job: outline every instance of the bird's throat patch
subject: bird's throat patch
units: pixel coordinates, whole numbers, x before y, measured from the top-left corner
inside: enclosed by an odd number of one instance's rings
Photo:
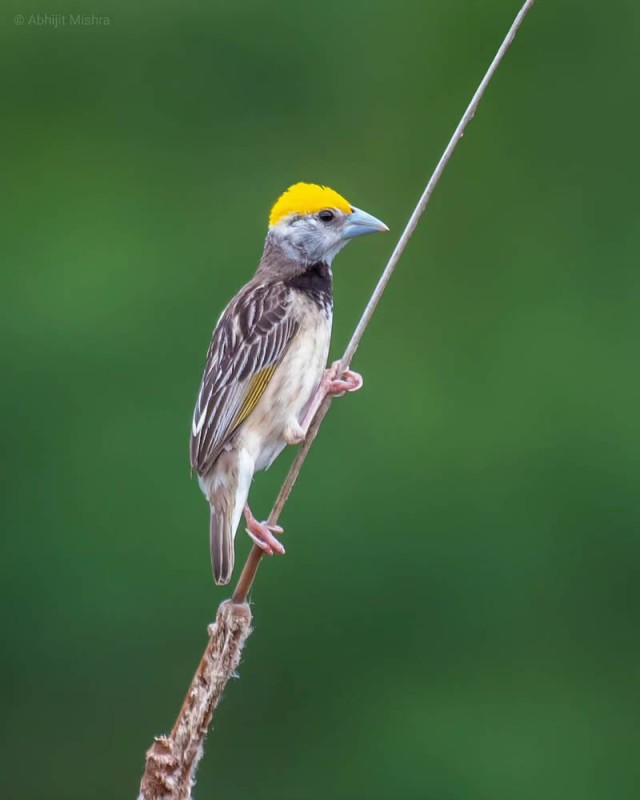
[[[306,268],[302,272],[286,281],[287,285],[303,294],[311,300],[330,318],[333,306],[332,283],[332,276],[330,268],[325,262],[317,262]]]

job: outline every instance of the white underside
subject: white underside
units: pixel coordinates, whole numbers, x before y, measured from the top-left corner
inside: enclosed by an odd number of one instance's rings
[[[234,537],[247,500],[253,474],[258,470],[267,469],[286,445],[286,431],[302,421],[306,409],[321,380],[327,362],[332,323],[315,309],[309,309],[309,317],[318,319],[318,323],[311,331],[308,324],[303,325],[304,330],[293,339],[283,360],[278,367],[258,403],[216,461],[212,470],[205,476],[199,478],[200,486],[207,499],[212,498],[214,491],[223,485],[231,495],[235,491],[235,499],[232,517],[232,528]],[[237,482],[236,488],[229,484]]]

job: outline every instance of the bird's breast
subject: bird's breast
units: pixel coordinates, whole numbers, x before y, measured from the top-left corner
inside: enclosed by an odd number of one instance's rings
[[[255,454],[256,469],[263,469],[268,467],[285,446],[284,435],[285,428],[292,419],[300,421],[312,396],[319,385],[327,362],[331,332],[331,315],[310,302],[304,302],[299,310],[300,329],[293,339],[260,400],[245,422],[239,434],[243,444]]]

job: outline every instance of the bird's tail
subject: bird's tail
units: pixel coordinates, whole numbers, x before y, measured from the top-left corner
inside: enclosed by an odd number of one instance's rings
[[[227,584],[231,579],[234,563],[234,530],[232,526],[232,509],[229,509],[225,503],[211,505],[210,518],[210,550],[212,567],[215,583],[219,585]]]
[[[217,584],[226,584],[230,581],[234,564],[234,540],[247,500],[255,465],[252,459],[243,450],[231,450],[223,453],[219,459],[213,472],[205,479],[203,489],[210,503],[210,552],[214,579]]]

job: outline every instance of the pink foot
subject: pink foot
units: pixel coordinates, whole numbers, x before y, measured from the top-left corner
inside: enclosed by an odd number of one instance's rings
[[[338,370],[341,362],[336,361],[325,371],[319,386],[309,403],[302,421],[293,420],[285,434],[285,441],[291,445],[298,444],[304,441],[311,423],[324,399],[328,394],[338,398],[348,392],[356,391],[362,387],[363,381],[361,375],[348,369],[342,370],[338,378]]]
[[[281,543],[273,534],[283,534],[283,528],[278,525],[271,525],[266,522],[258,522],[247,505],[244,510],[244,514],[247,525],[246,531],[256,545],[268,555],[272,556],[274,553],[285,554],[285,548]]]
[[[363,378],[359,373],[346,369],[338,376],[338,369],[341,363],[336,360],[325,373],[320,387],[325,389],[325,394],[329,394],[338,397],[343,395],[347,392],[353,392],[359,390],[363,385]]]

